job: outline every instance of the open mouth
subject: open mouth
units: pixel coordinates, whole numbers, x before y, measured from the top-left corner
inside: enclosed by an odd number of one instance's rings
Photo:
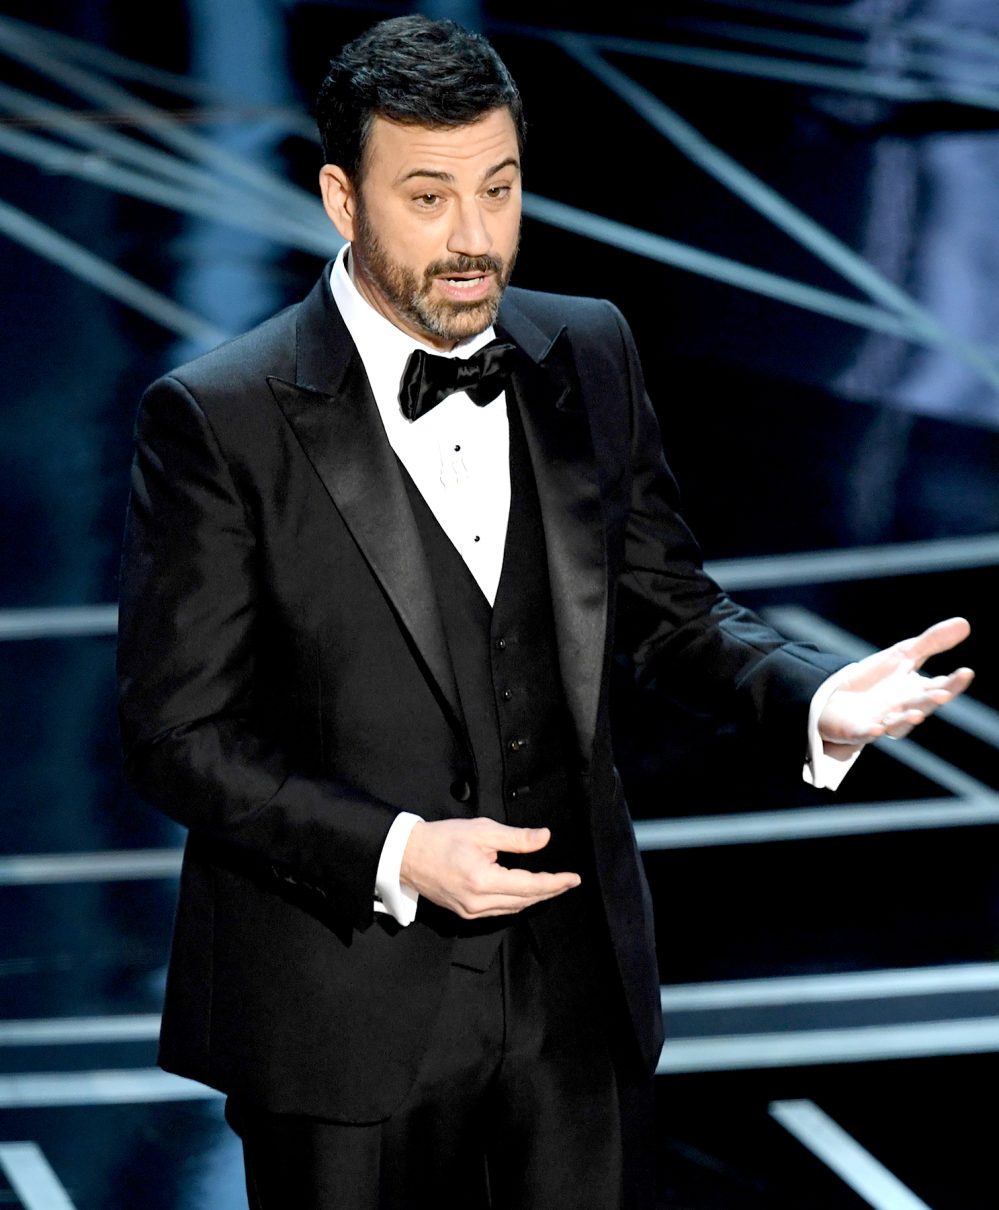
[[[454,287],[471,289],[487,280],[489,275],[485,273],[461,273],[441,275],[438,279]]]
[[[477,301],[489,295],[493,288],[493,275],[488,272],[473,272],[441,274],[435,278],[439,288],[445,296],[457,300]]]

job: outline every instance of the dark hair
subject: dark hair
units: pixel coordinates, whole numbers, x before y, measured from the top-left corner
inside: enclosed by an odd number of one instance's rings
[[[317,103],[317,119],[326,162],[340,165],[355,182],[359,182],[365,150],[374,117],[381,116],[402,123],[436,128],[466,125],[499,108],[507,107],[516,126],[519,145],[523,148],[525,128],[520,95],[505,65],[487,40],[449,20],[433,20],[421,15],[409,15],[380,22],[343,48],[321,85]]]

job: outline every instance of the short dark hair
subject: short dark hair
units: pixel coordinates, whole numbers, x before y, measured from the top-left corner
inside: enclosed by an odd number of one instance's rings
[[[521,151],[524,143],[525,126],[520,95],[508,70],[487,40],[449,20],[433,20],[422,15],[410,15],[381,21],[342,49],[321,85],[317,103],[317,118],[326,162],[338,165],[359,184],[364,154],[374,118],[380,116],[401,123],[437,128],[466,125],[497,109],[507,107],[514,122]]]

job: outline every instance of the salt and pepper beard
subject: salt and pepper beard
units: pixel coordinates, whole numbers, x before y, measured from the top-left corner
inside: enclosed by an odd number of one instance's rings
[[[512,273],[517,253],[516,247],[508,263],[489,255],[476,256],[458,255],[447,260],[435,261],[424,269],[422,280],[410,269],[392,260],[369,222],[365,208],[358,195],[353,246],[363,270],[393,309],[417,329],[441,340],[457,342],[468,339],[482,332],[495,322],[503,293]],[[432,291],[435,278],[453,273],[490,272],[497,274],[498,289],[486,299],[467,302],[434,297]]]

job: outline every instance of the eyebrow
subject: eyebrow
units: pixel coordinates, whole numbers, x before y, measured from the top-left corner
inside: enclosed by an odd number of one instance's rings
[[[427,178],[439,180],[445,183],[453,183],[455,179],[453,174],[445,171],[419,168],[414,168],[398,180],[400,184],[414,178]],[[519,162],[516,157],[510,156],[487,169],[481,178],[483,182],[489,179],[505,168],[512,167],[519,170]]]

